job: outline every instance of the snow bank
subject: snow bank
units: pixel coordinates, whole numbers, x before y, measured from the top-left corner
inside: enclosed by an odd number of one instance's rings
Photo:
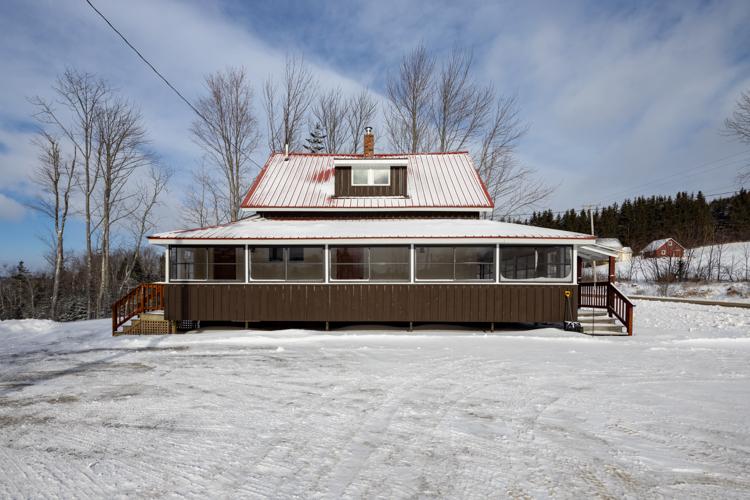
[[[639,301],[636,310],[635,337],[591,337],[550,329],[489,333],[467,330],[422,329],[414,333],[379,327],[359,330],[216,331],[172,336],[110,337],[108,320],[63,324],[29,321],[0,323],[0,497],[317,497],[517,497],[746,498],[750,493],[750,428],[750,310]]]

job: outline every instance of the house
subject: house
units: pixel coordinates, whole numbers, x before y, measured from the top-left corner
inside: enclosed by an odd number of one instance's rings
[[[641,253],[644,258],[670,257],[677,258],[681,258],[684,256],[685,248],[672,238],[664,238],[666,239],[661,239],[650,242],[646,247],[644,247]]]
[[[149,236],[149,242],[166,249],[166,275],[163,283],[143,285],[145,291],[134,290],[113,305],[113,331],[118,332],[127,320],[150,310],[163,310],[163,321],[172,322],[170,328],[215,322],[319,322],[326,325],[339,322],[450,322],[495,324],[504,322],[555,323],[576,319],[579,302],[578,271],[584,260],[606,261],[617,254],[596,244],[595,236],[489,220],[494,204],[468,153],[375,154],[373,132],[366,130],[363,155],[272,153],[242,202],[243,220],[218,226],[170,231]],[[140,331],[159,325],[138,319]],[[606,301],[609,295],[601,282],[596,291]]]
[[[614,250],[617,252],[616,260],[620,262],[629,262],[632,257],[632,248],[624,246],[618,238],[598,238],[596,241],[598,245]]]

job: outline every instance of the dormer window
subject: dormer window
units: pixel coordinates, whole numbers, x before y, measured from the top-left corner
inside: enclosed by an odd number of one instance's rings
[[[334,158],[335,175],[334,196],[340,197],[407,197],[407,169],[408,159],[403,157],[375,158],[348,158]]]
[[[377,166],[373,167],[356,167],[352,168],[352,186],[389,186],[391,182],[391,170],[390,166]]]

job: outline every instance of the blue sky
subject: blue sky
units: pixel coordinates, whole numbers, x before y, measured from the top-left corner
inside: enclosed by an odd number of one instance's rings
[[[558,210],[590,203],[609,203],[627,196],[702,189],[706,194],[734,189],[737,170],[750,163],[749,149],[721,134],[721,126],[741,91],[750,88],[750,1],[607,2],[400,2],[290,2],[127,1],[95,0],[95,4],[192,100],[201,94],[203,75],[230,65],[244,65],[257,92],[264,78],[281,70],[286,52],[302,53],[319,77],[322,87],[340,86],[348,93],[368,86],[381,100],[388,73],[395,71],[403,53],[421,42],[439,57],[455,46],[474,50],[477,76],[505,94],[516,95],[529,131],[519,147],[519,158],[558,188],[545,207]],[[181,189],[202,155],[189,138],[190,111],[125,47],[82,0],[5,1],[0,4],[0,221],[0,263],[16,262],[20,257],[37,266],[42,264],[47,223],[26,206],[36,192],[27,179],[37,160],[31,141],[34,131],[28,96],[48,96],[56,74],[70,66],[102,75],[141,108],[155,152],[176,171],[175,186],[160,209],[158,231],[178,227]],[[80,221],[73,219],[68,242],[73,249],[82,247]],[[260,147],[256,158],[261,163],[268,151]]]

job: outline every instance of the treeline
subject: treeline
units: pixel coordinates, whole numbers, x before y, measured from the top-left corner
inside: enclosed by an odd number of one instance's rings
[[[66,264],[59,281],[59,296],[54,315],[51,300],[55,278],[49,270],[30,270],[23,261],[14,266],[6,265],[0,268],[0,320],[28,318],[55,318],[60,321],[75,321],[89,318],[87,291],[87,262],[85,254],[75,254],[69,253],[66,257]],[[149,247],[142,250],[132,265],[132,250],[124,249],[113,250],[110,256],[111,267],[109,280],[113,285],[112,294],[123,293],[139,283],[158,281],[164,273],[163,266],[164,262],[159,252]],[[99,268],[101,257],[96,254],[93,265]],[[99,283],[96,279],[93,286],[98,287]]]
[[[621,204],[616,203],[593,212],[596,236],[618,238],[626,246],[630,246],[636,254],[650,242],[657,239],[672,237],[688,248],[711,244],[750,240],[750,193],[743,189],[734,195],[707,201],[702,192],[694,193],[680,192],[674,197],[664,196],[638,197],[632,200],[628,199]],[[565,212],[556,214],[550,210],[534,213],[525,223],[537,226],[586,233],[590,233],[591,221],[588,211],[571,209]]]

